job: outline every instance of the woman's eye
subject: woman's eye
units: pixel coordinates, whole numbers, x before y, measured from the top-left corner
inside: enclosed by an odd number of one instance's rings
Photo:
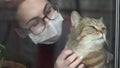
[[[48,16],[50,14],[52,10],[50,8],[48,11],[47,9],[46,15]]]
[[[52,12],[52,6],[49,6],[46,10],[45,14],[48,15]]]
[[[40,20],[34,20],[32,26],[34,27],[38,25],[39,21]]]

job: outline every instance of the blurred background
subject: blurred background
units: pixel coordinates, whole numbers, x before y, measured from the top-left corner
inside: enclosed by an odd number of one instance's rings
[[[33,44],[29,38],[23,39],[18,36],[17,35],[14,30],[16,26],[17,27],[15,19],[16,8],[17,4],[14,2],[17,0],[0,0],[0,43],[4,45],[6,47],[5,52],[5,59],[14,61],[22,63],[28,66],[28,68],[37,68],[37,59],[36,59],[38,55],[38,46]],[[103,21],[107,27],[108,33],[107,37],[109,44],[111,48],[107,49],[114,55],[114,51],[115,37],[115,17],[115,0],[52,0],[55,1],[57,3],[60,8],[61,12],[62,13],[64,18],[65,18],[65,22],[70,22],[70,15],[71,11],[75,10],[79,12],[81,16],[86,16],[94,18],[99,18],[103,17]],[[55,51],[60,49],[60,46],[55,48]],[[63,43],[61,43],[65,41],[61,41],[60,45],[63,45]],[[67,25],[69,25],[68,23]]]

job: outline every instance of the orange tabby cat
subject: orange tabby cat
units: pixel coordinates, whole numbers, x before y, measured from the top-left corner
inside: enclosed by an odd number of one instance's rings
[[[72,24],[71,29],[71,33],[69,34],[68,43],[67,41],[68,48],[72,50],[79,56],[83,56],[83,63],[85,64],[86,68],[109,68],[106,65],[105,61],[106,57],[107,53],[106,55],[107,51],[104,49],[103,45],[104,47],[104,43],[106,40],[106,34],[107,34],[106,30],[106,26],[103,24],[102,19],[101,17],[101,19],[97,19],[85,17],[81,17],[78,12],[74,11],[71,14],[71,20]]]

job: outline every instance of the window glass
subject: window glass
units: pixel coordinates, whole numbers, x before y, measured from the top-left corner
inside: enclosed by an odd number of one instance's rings
[[[26,66],[28,67],[26,68],[53,68],[54,66],[55,61],[61,52],[64,48],[68,40],[68,36],[70,32],[71,22],[70,15],[71,17],[71,12],[75,10],[79,12],[82,17],[87,17],[99,19],[102,17],[103,19],[103,23],[106,25],[107,29],[107,44],[110,46],[105,46],[105,47],[109,52],[109,53],[113,55],[111,62],[112,66],[112,68],[119,68],[120,62],[120,60],[118,60],[120,56],[119,51],[120,50],[119,41],[120,36],[119,35],[119,13],[119,0],[49,0],[55,7],[53,8],[55,8],[57,3],[57,9],[59,6],[59,10],[58,10],[62,15],[64,19],[62,30],[62,34],[60,38],[53,44],[47,45],[41,44],[37,45],[33,43],[29,36],[28,36],[25,38],[24,39],[20,37],[17,34],[15,30],[15,28],[16,28],[20,27],[18,26],[15,14],[17,9],[18,4],[21,3],[22,0],[21,1],[17,0],[0,0],[0,44],[1,44],[6,47],[2,50],[0,48],[0,54],[2,52],[2,54],[5,60],[8,60],[22,64]],[[1,55],[0,58],[1,60]]]

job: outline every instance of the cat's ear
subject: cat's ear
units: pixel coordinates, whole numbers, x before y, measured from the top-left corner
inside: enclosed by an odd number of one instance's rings
[[[78,24],[81,17],[79,13],[76,11],[72,11],[71,16],[71,22],[72,26],[76,26]]]
[[[103,21],[103,17],[102,17],[98,20]]]

